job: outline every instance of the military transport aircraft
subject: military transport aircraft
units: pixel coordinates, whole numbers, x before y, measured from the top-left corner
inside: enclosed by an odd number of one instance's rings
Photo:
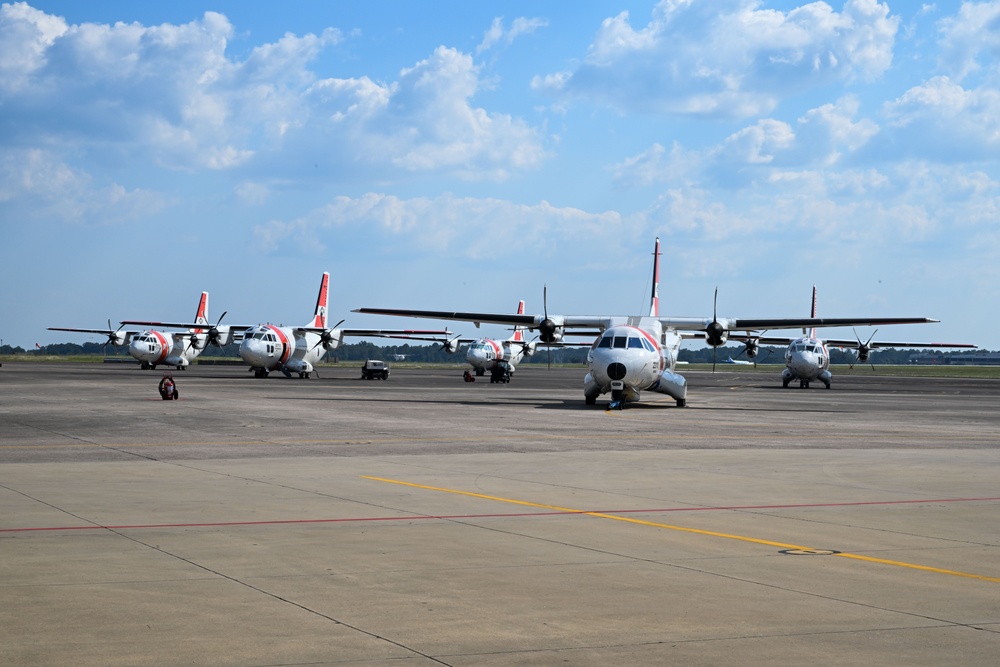
[[[632,316],[588,315],[550,315],[547,310],[547,299],[543,299],[544,313],[535,315],[372,308],[359,308],[352,312],[386,315],[451,320],[519,326],[538,331],[541,343],[560,342],[569,328],[595,328],[603,332],[594,342],[588,356],[588,372],[584,380],[584,397],[587,404],[595,404],[599,395],[611,392],[611,408],[621,408],[625,402],[637,401],[641,391],[648,390],[670,395],[679,407],[685,406],[687,399],[686,379],[675,372],[679,347],[686,332],[695,332],[713,347],[724,346],[732,330],[751,332],[774,329],[825,326],[853,326],[937,322],[928,318],[909,317],[899,318],[717,318],[660,317],[658,292],[660,245],[657,237],[654,252],[653,284],[649,314]]]
[[[817,335],[816,327],[808,331],[803,330],[804,336],[795,339],[737,334],[732,334],[731,339],[743,341],[744,347],[740,354],[745,352],[748,359],[755,359],[760,345],[787,345],[785,356],[786,367],[782,372],[782,384],[786,389],[793,380],[798,380],[800,388],[808,388],[812,380],[820,380],[827,389],[831,388],[832,375],[829,370],[830,358],[828,347],[856,349],[858,362],[867,362],[872,348],[974,348],[978,346],[969,344],[889,342],[873,342],[875,331],[863,344],[855,331],[856,340],[844,339],[820,339]],[[812,294],[812,304],[811,315],[815,319],[817,311],[817,290],[814,284]]]
[[[405,337],[418,340],[422,336],[447,336],[452,333],[447,330],[383,330],[331,328],[327,327],[329,273],[324,271],[314,313],[307,324],[296,327],[276,326],[272,324],[244,325],[231,325],[225,328],[230,332],[243,332],[239,351],[240,355],[257,377],[267,377],[270,371],[279,370],[288,378],[295,372],[302,378],[308,378],[316,369],[316,365],[326,352],[335,349],[341,345],[345,336],[371,337]],[[193,326],[186,323],[149,323],[129,321],[122,324],[141,324],[180,328]]]
[[[515,325],[512,336],[504,340],[487,338],[471,339],[458,339],[459,344],[468,343],[465,360],[471,365],[476,376],[483,376],[488,370],[491,374],[491,382],[508,382],[517,365],[524,357],[534,355],[538,341],[529,342],[525,340],[523,326]],[[521,300],[516,314],[523,315],[525,302]],[[471,377],[467,370],[466,379]]]
[[[228,327],[214,326],[210,325],[207,319],[209,293],[202,291],[194,323],[183,326],[189,331],[174,333],[166,333],[156,329],[134,330],[121,330],[127,324],[142,324],[146,326],[158,326],[158,323],[123,322],[118,329],[111,329],[110,322],[107,329],[89,329],[50,327],[48,330],[103,334],[108,337],[106,344],[118,347],[127,345],[131,356],[140,362],[142,369],[155,369],[157,365],[173,366],[180,370],[189,365],[191,361],[204,351],[208,344],[224,345],[231,341]],[[177,328],[170,325],[160,325],[169,328]]]

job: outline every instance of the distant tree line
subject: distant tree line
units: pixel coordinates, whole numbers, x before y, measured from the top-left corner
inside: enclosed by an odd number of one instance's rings
[[[377,359],[392,362],[400,355],[408,362],[425,363],[465,363],[464,348],[453,354],[446,353],[440,344],[380,344],[364,341],[343,345],[326,355],[325,360],[331,362]],[[109,357],[128,356],[128,347],[107,345],[101,343],[87,342],[82,344],[70,343],[49,344],[30,351],[6,344],[0,347],[0,355],[11,355],[32,352],[43,355],[67,356],[98,355]],[[549,348],[540,345],[533,356],[525,358],[521,363],[538,364],[585,364],[589,349],[585,347]],[[729,357],[738,360],[747,360],[742,345],[729,345],[720,348],[680,349],[679,360],[691,363],[721,363]],[[869,363],[887,365],[904,365],[909,363],[912,355],[920,352],[916,349],[886,348],[872,351]],[[785,347],[761,347],[756,362],[766,364],[783,364]],[[239,346],[234,344],[222,347],[210,346],[202,354],[206,357],[239,358]],[[832,348],[830,352],[832,364],[856,364],[856,352]],[[943,357],[959,354],[968,355],[970,351],[940,351],[934,353]]]

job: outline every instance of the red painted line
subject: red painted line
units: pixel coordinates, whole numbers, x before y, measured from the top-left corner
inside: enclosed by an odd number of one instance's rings
[[[812,503],[772,505],[726,506],[618,510],[587,510],[453,515],[426,515],[379,517],[362,517],[331,519],[275,520],[161,524],[65,526],[45,527],[0,528],[0,533],[92,530],[127,530],[172,528],[242,526],[341,523],[395,521],[440,520],[454,520],[490,518],[510,518],[559,515],[596,514],[632,514],[736,510],[784,509],[915,504],[924,504],[966,502],[1000,502],[1000,497],[983,497],[979,498],[960,498],[846,502],[840,503]]]

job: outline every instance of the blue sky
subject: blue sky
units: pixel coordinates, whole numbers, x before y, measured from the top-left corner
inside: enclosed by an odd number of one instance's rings
[[[352,314],[361,306],[514,312],[519,298],[538,313],[546,284],[550,311],[565,314],[635,314],[647,308],[653,238],[663,240],[661,310],[675,316],[711,315],[714,288],[719,287],[719,315],[739,317],[806,316],[814,283],[822,316],[930,316],[942,323],[881,329],[878,339],[965,342],[1000,350],[997,289],[1000,264],[1000,2],[665,0],[661,2],[521,2],[217,3],[34,2],[0,6],[0,339],[23,347],[88,338],[45,330],[50,326],[96,327],[123,319],[184,320],[193,316],[201,290],[210,291],[210,318],[236,324],[307,322],[323,270],[331,272],[331,316],[351,327],[413,326],[415,321]]]

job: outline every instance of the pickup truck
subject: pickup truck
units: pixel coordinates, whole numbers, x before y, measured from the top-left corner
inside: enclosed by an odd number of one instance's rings
[[[366,380],[373,379],[377,379],[386,380],[389,375],[389,368],[382,360],[367,360],[361,370],[361,378]]]

